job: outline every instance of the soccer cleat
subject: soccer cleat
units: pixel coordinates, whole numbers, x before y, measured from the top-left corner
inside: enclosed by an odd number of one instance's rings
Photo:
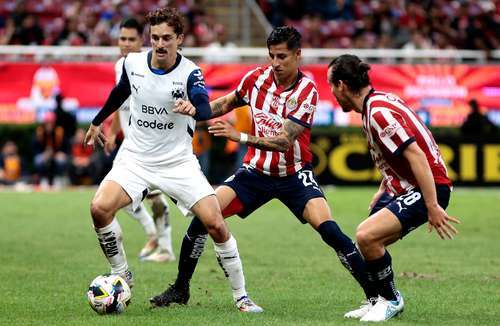
[[[128,270],[121,274],[120,273],[120,277],[121,277],[125,280],[129,287],[130,288],[132,288],[134,285],[133,273],[130,271]]]
[[[362,322],[380,322],[385,321],[402,313],[404,309],[404,302],[403,298],[398,291],[396,301],[391,301],[379,296],[376,303],[360,320]]]
[[[153,237],[151,238],[150,238],[141,250],[139,254],[139,259],[141,260],[145,257],[151,254],[157,249],[158,245],[157,239]]]
[[[359,308],[348,312],[344,315],[344,318],[348,318],[359,319],[361,318],[368,313],[368,312],[373,306],[373,305],[370,300],[364,300]]]
[[[158,249],[149,255],[141,258],[141,261],[146,262],[154,262],[163,263],[175,261],[175,259],[176,259],[174,255],[169,253],[167,250],[163,250],[159,248]]]
[[[255,304],[249,297],[245,296],[244,296],[240,298],[235,302],[236,307],[242,312],[255,313],[260,313],[264,311],[261,307]]]
[[[167,307],[174,303],[186,305],[189,300],[190,296],[189,291],[189,286],[184,287],[180,286],[176,286],[175,284],[171,284],[164,292],[158,295],[153,297],[149,300],[153,307]]]

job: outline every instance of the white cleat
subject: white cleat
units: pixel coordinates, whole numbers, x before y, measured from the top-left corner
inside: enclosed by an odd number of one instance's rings
[[[357,319],[359,319],[366,315],[368,312],[373,306],[373,304],[368,300],[364,300],[358,309],[353,310],[348,312],[344,315],[344,318]]]
[[[150,255],[158,248],[158,242],[156,238],[153,237],[149,239],[141,250],[139,254],[139,259],[141,260]]]
[[[260,313],[264,311],[261,307],[255,304],[249,297],[245,296],[243,296],[237,300],[235,304],[238,309],[242,312],[253,313]]]
[[[404,309],[404,302],[403,298],[398,291],[397,301],[390,301],[380,296],[378,298],[376,304],[359,320],[362,322],[380,322],[385,321],[402,313]]]
[[[122,277],[125,282],[126,282],[130,289],[132,289],[134,285],[134,281],[133,274],[130,270],[127,270],[123,273],[118,275],[121,277]]]
[[[141,261],[146,262],[152,262],[165,263],[175,261],[175,255],[172,254],[165,250],[158,249],[149,255],[141,258]]]

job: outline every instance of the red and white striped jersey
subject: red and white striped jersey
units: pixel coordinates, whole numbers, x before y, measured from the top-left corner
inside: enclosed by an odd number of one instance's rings
[[[300,71],[296,82],[287,89],[284,89],[275,82],[271,66],[264,68],[259,67],[251,71],[244,76],[236,90],[237,97],[251,107],[253,120],[252,129],[252,135],[260,137],[269,137],[276,136],[281,132],[285,120],[289,119],[305,127],[304,131],[299,135],[290,149],[284,153],[273,151],[263,150],[250,146],[244,158],[243,163],[267,175],[282,177],[294,174],[312,162],[312,155],[309,149],[310,141],[310,129],[313,121],[313,117],[318,100],[318,94],[315,83],[311,79],[304,75]]]
[[[386,188],[396,195],[405,193],[418,186],[416,180],[408,162],[402,154],[405,148],[414,141],[425,154],[433,175],[435,183],[451,186],[451,182],[447,175],[446,167],[438,147],[431,133],[415,112],[410,109],[400,98],[392,94],[372,90],[365,100],[362,115],[364,132],[367,137],[370,153],[374,162],[382,174]]]

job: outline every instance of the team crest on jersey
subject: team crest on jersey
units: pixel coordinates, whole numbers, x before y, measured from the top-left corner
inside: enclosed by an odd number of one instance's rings
[[[286,106],[288,110],[294,110],[297,106],[297,101],[296,99],[292,97],[293,98],[291,98],[286,102]]]
[[[176,89],[172,90],[172,96],[175,100],[179,99],[183,99],[184,97],[184,92],[183,90],[178,88],[179,89]]]

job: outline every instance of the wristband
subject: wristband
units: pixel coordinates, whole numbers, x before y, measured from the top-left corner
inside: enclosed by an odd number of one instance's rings
[[[248,139],[248,134],[246,133],[240,132],[240,138],[239,143],[243,144],[247,143]]]

